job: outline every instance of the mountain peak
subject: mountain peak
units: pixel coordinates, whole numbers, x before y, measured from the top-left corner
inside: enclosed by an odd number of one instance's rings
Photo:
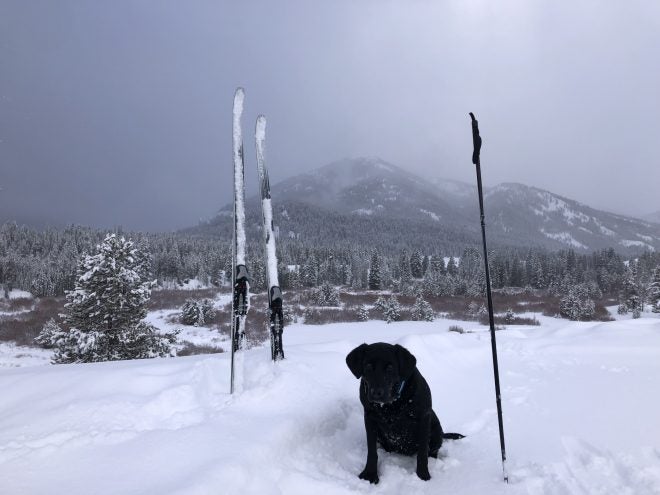
[[[297,239],[330,236],[334,242],[356,243],[370,233],[370,239],[397,245],[433,246],[440,242],[466,245],[478,241],[478,205],[475,186],[461,181],[420,177],[378,157],[345,158],[273,185],[273,204],[276,209],[276,220],[282,229]],[[545,190],[515,182],[507,182],[486,189],[486,209],[489,237],[494,245],[523,246],[542,246],[552,249],[573,248],[585,251],[613,247],[626,253],[660,249],[660,226],[632,218],[601,211]],[[257,197],[251,201],[256,207]]]

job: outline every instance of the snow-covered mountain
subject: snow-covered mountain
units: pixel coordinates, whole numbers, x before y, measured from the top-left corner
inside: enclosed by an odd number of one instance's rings
[[[311,204],[334,211],[363,216],[381,216],[410,219],[425,216],[437,222],[453,222],[452,217],[456,215],[456,209],[430,182],[378,158],[358,158],[343,160],[326,165],[312,172],[296,176],[279,183],[273,189],[273,196],[282,201],[296,201]]]
[[[620,251],[660,249],[660,226],[643,220],[598,210],[578,202],[538,188],[514,183],[504,183],[489,189],[485,194],[485,202],[490,219],[489,223],[490,231],[500,231],[524,243],[535,242],[574,248],[580,250],[591,250],[612,247]]]
[[[442,179],[425,179],[378,158],[343,159],[310,172],[292,177],[274,185],[272,191],[276,223],[283,235],[315,242],[392,247],[423,247],[431,245],[441,249],[455,249],[466,244],[480,241],[479,220],[476,186],[459,181]],[[621,252],[629,253],[660,249],[660,225],[647,221],[601,211],[545,190],[520,184],[506,183],[485,189],[486,222],[491,245],[539,246],[551,249],[574,248],[580,252],[612,247]],[[196,229],[218,232],[230,226],[231,206],[226,206],[215,220]],[[257,200],[253,197],[248,203],[248,220],[254,229],[258,229],[260,220]]]

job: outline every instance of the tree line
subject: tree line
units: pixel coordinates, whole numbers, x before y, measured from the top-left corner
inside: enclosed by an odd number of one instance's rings
[[[481,252],[475,246],[466,246],[461,250],[454,248],[453,252],[440,252],[431,244],[425,249],[393,249],[317,245],[294,236],[280,236],[278,243],[280,282],[283,289],[311,288],[327,284],[355,289],[390,290],[406,294],[418,294],[479,296],[484,293],[485,280]],[[645,252],[634,259],[627,259],[611,248],[583,255],[572,250],[551,251],[541,248],[510,248],[500,247],[492,251],[489,257],[493,288],[524,287],[546,290],[553,295],[564,296],[577,291],[591,298],[599,298],[603,295],[625,299],[628,310],[635,311],[635,296],[641,301],[651,302],[654,296],[653,287],[654,271],[660,264],[660,253]],[[84,254],[94,253],[107,232],[74,225],[62,230],[48,229],[41,231],[6,222],[0,229],[0,282],[6,291],[16,287],[39,296],[62,295],[75,286],[77,263]],[[196,278],[209,285],[227,285],[231,267],[231,244],[225,241],[180,233],[158,234],[148,233],[126,233],[139,248],[150,255],[149,273],[162,287]],[[253,292],[265,290],[266,274],[262,242],[250,242],[248,246],[248,265]]]

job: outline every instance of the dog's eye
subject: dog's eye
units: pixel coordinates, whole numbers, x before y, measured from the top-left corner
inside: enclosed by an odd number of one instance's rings
[[[394,370],[394,366],[392,364],[388,364],[386,368],[386,371],[389,372],[393,372]]]

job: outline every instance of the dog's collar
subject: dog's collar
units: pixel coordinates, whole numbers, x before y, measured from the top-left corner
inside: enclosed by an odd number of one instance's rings
[[[398,390],[397,395],[395,400],[397,400],[400,398],[406,382],[405,380],[402,380]]]

